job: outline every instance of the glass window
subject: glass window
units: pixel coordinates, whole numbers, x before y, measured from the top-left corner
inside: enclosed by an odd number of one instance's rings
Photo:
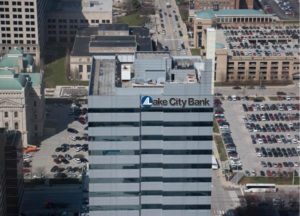
[[[18,112],[14,112],[14,117],[17,118],[18,116]]]
[[[4,117],[7,118],[8,116],[8,112],[4,112]]]

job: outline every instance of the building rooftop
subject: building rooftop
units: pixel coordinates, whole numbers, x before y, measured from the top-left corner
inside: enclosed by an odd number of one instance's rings
[[[199,85],[200,83],[211,82],[211,70],[209,70],[210,64],[205,64],[200,56],[175,56],[171,57],[169,53],[165,52],[153,53],[155,52],[136,52],[134,62],[123,62],[119,55],[101,56],[94,56],[89,91],[89,95],[106,95],[129,94],[137,89],[161,89],[170,84]]]
[[[127,46],[131,47],[136,46],[138,51],[152,51],[152,41],[150,35],[149,29],[142,27],[129,27],[127,25],[123,25],[107,24],[103,25],[101,24],[102,27],[91,27],[81,28],[76,35],[73,47],[71,54],[73,56],[92,56],[98,53],[89,52],[90,42],[92,46],[109,46],[114,47]],[[100,36],[103,35],[101,31],[105,31],[104,29],[110,25],[115,26],[107,28],[114,29],[125,29],[128,27],[128,35],[120,36]],[[98,39],[99,43],[91,43]]]
[[[249,26],[239,27],[231,27],[227,26],[217,30],[217,42],[224,44],[229,51],[229,55],[234,56],[282,56],[286,57],[289,56],[293,56],[298,57],[300,53],[299,48],[299,36],[300,32],[299,28],[295,26],[275,27],[268,26],[266,27]]]
[[[136,43],[135,36],[97,36],[92,38],[89,46],[92,47],[136,47]]]
[[[22,50],[18,48],[13,48],[6,54],[1,58],[0,59],[0,68],[11,68],[22,67],[19,69],[21,69],[33,66],[34,62],[34,60],[32,56],[28,54],[24,54]]]
[[[259,10],[245,9],[228,9],[230,10],[221,9],[221,10],[214,11],[216,10],[206,10],[200,11],[195,13],[196,18],[205,19],[212,19],[221,16],[257,16],[266,15],[263,11]],[[268,14],[267,16],[269,16]]]
[[[32,83],[30,84],[34,87],[36,87],[40,86],[41,82],[41,74],[39,73],[20,73],[16,74],[14,70],[4,69],[0,69],[0,90],[22,90],[26,85],[28,81]]]
[[[128,31],[129,29],[129,28],[128,24],[99,24],[99,30],[104,31]]]

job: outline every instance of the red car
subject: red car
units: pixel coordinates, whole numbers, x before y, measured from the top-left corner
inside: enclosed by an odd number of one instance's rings
[[[269,170],[267,170],[266,173],[268,177],[271,177],[272,176],[272,172]]]

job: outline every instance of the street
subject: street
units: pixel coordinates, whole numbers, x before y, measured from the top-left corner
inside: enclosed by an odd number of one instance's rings
[[[155,31],[154,40],[158,40],[164,47],[171,51],[171,55],[190,55],[190,52],[187,41],[188,40],[186,27],[182,20],[175,0],[161,1],[157,0],[155,1],[156,11],[156,27]]]
[[[212,211],[212,216],[224,216],[222,215],[230,216],[234,216],[233,210],[240,205],[239,199],[238,196],[240,196],[242,192],[238,189],[225,189],[223,185],[222,186],[222,181],[225,181],[223,177],[222,178],[221,170],[214,170],[212,173],[212,208],[211,213]]]

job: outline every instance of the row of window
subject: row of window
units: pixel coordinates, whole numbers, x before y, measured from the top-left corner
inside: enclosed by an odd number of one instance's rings
[[[199,122],[201,121],[191,122],[187,121],[183,122],[184,121],[179,122],[175,122],[155,121],[143,121],[141,122],[89,122],[88,125],[90,127],[131,127],[150,126],[154,126],[173,127],[203,127],[212,126],[214,122],[210,121],[205,121]]]
[[[133,169],[152,168],[172,169],[210,169],[212,168],[212,164],[211,163],[191,164],[173,164],[153,163],[143,163],[141,164],[89,164],[89,168],[92,169]]]
[[[89,136],[89,140],[92,141],[133,141],[148,140],[152,140],[171,141],[210,141],[212,140],[212,136],[208,135],[209,136],[204,135],[204,136],[173,136],[153,135],[142,135],[140,136]]]
[[[26,50],[29,51],[32,49],[35,51],[36,49],[36,47],[26,47]],[[7,50],[11,50],[12,48],[13,47],[9,47],[5,48],[7,47],[2,47],[3,52],[4,51]],[[24,50],[24,47],[19,47],[23,50]],[[6,42],[4,39],[2,42],[5,41]]]
[[[107,192],[89,192],[89,196],[92,197],[122,197],[127,196],[125,197],[132,196],[211,196],[211,191],[154,191],[150,190],[152,191],[130,192],[121,192],[117,191]]]
[[[208,150],[172,150],[152,149],[143,149],[141,150],[91,150],[89,151],[89,155],[105,155],[109,156],[114,155],[133,155],[150,154],[154,154],[173,155],[212,155],[212,150],[206,149]]]
[[[10,116],[9,112],[4,112],[4,117],[7,118]],[[13,112],[13,116],[16,118],[17,118],[19,114],[17,113],[19,112]]]
[[[168,112],[166,113],[173,112],[184,112],[182,113],[191,112],[213,112],[213,108],[209,107],[197,108],[175,108],[157,107],[153,107],[149,108],[89,108],[88,111],[90,113],[123,113],[142,112]]]
[[[18,130],[19,128],[19,123],[18,122],[14,122],[14,127],[13,128],[14,130]],[[10,129],[9,123],[7,121],[6,123],[5,121],[4,126],[6,129]]]
[[[68,19],[58,19],[56,22],[56,19],[48,19],[48,23],[57,23],[55,22],[62,23],[87,23],[90,21],[88,20],[81,19],[81,20],[72,19],[66,20]],[[91,23],[110,23],[110,20],[98,20],[93,19],[92,18]]]
[[[22,6],[22,2],[20,1],[12,1],[12,5],[15,6]],[[25,1],[24,4],[26,6],[34,6],[34,2],[30,1]],[[0,5],[9,5],[9,1],[0,1]]]
[[[186,182],[211,182],[211,178],[209,177],[196,177],[184,178],[176,177],[172,178],[160,177],[142,177],[140,178],[91,178],[89,179],[89,183],[130,183],[149,182],[163,182],[167,183]]]
[[[129,210],[150,209],[154,209],[171,210],[207,210],[211,209],[211,206],[209,205],[171,205],[153,204],[144,204],[140,205],[110,205],[104,206],[106,205],[96,206],[90,206],[90,211],[100,211],[102,210],[107,211],[112,210],[110,211]]]

